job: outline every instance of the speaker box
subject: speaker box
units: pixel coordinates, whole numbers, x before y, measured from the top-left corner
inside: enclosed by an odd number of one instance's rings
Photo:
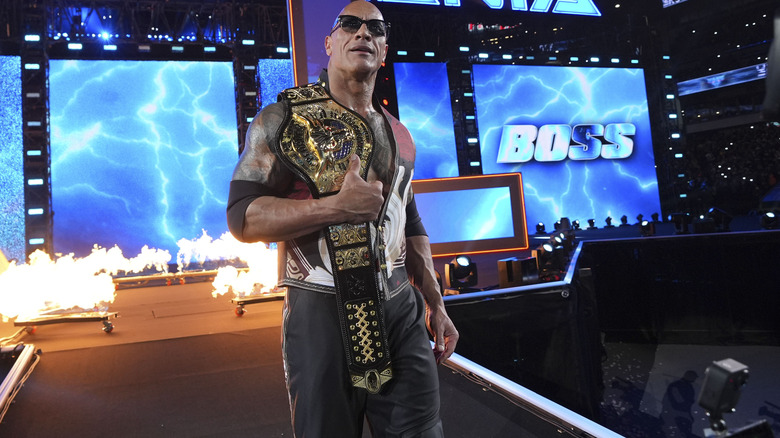
[[[502,259],[498,261],[499,287],[502,288],[514,287],[536,282],[538,281],[538,270],[537,259],[534,257],[519,259],[512,257],[513,258]]]

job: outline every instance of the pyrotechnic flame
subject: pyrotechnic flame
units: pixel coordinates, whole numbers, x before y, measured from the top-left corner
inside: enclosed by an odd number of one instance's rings
[[[4,272],[0,273],[0,314],[5,322],[10,319],[23,320],[33,319],[44,314],[62,310],[75,312],[94,311],[107,311],[108,305],[115,300],[115,286],[112,276],[120,272],[129,273],[140,272],[150,268],[165,272],[171,257],[169,252],[144,247],[139,255],[131,259],[126,259],[117,245],[109,249],[101,248],[96,245],[88,257],[76,258],[72,253],[53,260],[45,252],[38,250],[32,253],[28,264],[17,265],[15,261],[10,264]]]
[[[12,318],[21,321],[30,320],[45,314],[63,311],[81,312],[94,311],[106,312],[116,295],[116,287],[112,276],[143,272],[150,269],[166,274],[171,257],[169,252],[144,246],[138,256],[128,259],[124,257],[120,248],[115,246],[107,250],[96,245],[87,257],[76,259],[72,253],[53,260],[48,254],[39,250],[32,253],[28,264],[18,265],[14,260],[0,274],[0,314],[5,322]],[[219,269],[213,283],[215,296],[232,293],[240,297],[270,292],[278,284],[276,250],[261,242],[250,244],[238,242],[229,232],[214,241],[204,230],[202,236],[193,240],[182,239],[178,242],[180,249],[177,255],[177,263],[181,273],[195,261],[201,268],[204,262],[221,260],[232,262],[239,260],[248,266],[248,270],[227,266]]]
[[[0,313],[5,321],[15,318],[22,320],[32,319],[44,313],[59,309],[97,310],[114,300],[115,288],[112,277],[106,272],[96,273],[90,261],[83,262],[87,259],[75,259],[71,254],[52,261],[48,254],[41,251],[36,251],[30,255],[30,264],[17,265],[14,261],[0,277]]]
[[[99,247],[96,244],[93,248],[92,253],[83,260],[92,263],[96,272],[104,271],[114,276],[121,272],[128,274],[133,273],[139,273],[151,269],[164,273],[168,273],[168,264],[172,258],[170,254],[167,250],[152,249],[147,246],[143,247],[140,254],[132,259],[128,259],[124,257],[121,249],[117,246],[107,249]]]
[[[211,295],[216,296],[232,293],[239,297],[270,292],[277,284],[278,280],[277,265],[277,251],[264,243],[260,242],[250,244],[237,241],[229,232],[224,233],[219,239],[213,240],[204,229],[202,237],[190,241],[183,239],[178,242],[180,250],[177,256],[177,260],[180,272],[187,267],[193,260],[202,265],[205,260],[239,260],[247,264],[248,270],[240,270],[233,266],[220,267],[212,284],[215,288]]]

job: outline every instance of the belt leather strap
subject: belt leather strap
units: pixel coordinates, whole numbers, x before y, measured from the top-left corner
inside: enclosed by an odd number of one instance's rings
[[[343,342],[352,385],[365,389],[371,393],[378,393],[383,385],[393,377],[383,315],[384,285],[383,273],[385,266],[382,234],[372,222],[355,225],[345,223],[328,226],[324,231],[332,267]],[[337,103],[320,83],[289,89],[282,92],[278,98],[286,104],[285,119],[281,126],[277,151],[283,162],[307,184],[313,196],[318,198],[335,194],[340,190],[352,154],[357,154],[361,160],[360,175],[365,181],[373,154],[373,134],[362,117]]]

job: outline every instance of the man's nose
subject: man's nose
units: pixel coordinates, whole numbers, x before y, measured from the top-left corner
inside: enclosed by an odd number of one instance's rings
[[[361,25],[357,31],[356,33],[366,39],[370,39],[372,36],[367,27],[367,23],[363,22],[365,23],[361,23]]]

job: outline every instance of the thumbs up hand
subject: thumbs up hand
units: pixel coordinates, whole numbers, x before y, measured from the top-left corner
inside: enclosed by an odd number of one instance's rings
[[[351,155],[349,165],[345,177],[339,193],[333,197],[338,199],[337,208],[343,210],[345,217],[344,221],[353,224],[357,224],[376,220],[378,217],[384,202],[383,191],[383,185],[381,181],[368,182],[362,179],[360,175],[360,169],[361,165],[360,158],[356,155]]]

